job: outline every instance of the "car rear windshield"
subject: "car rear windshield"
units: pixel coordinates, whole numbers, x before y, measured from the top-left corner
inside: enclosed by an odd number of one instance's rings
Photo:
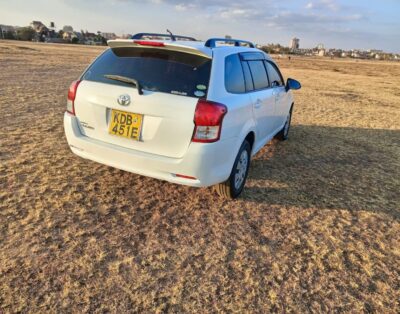
[[[185,96],[198,97],[203,97],[206,95],[209,82],[211,66],[211,60],[207,58],[191,54],[180,52],[149,48],[119,48],[109,49],[100,56],[89,68],[83,76],[83,80],[126,86],[132,86],[127,83],[117,80],[113,80],[104,76],[113,75],[121,76],[137,80],[144,90],[169,93]]]

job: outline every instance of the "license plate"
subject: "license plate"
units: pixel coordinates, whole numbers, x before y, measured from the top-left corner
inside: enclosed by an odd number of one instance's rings
[[[109,132],[110,134],[119,136],[139,141],[140,139],[141,132],[143,119],[143,115],[139,114],[126,112],[112,109],[111,114],[111,118],[109,126]]]

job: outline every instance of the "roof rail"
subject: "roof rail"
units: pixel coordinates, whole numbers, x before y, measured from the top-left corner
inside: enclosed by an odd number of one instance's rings
[[[179,35],[175,35],[171,33],[169,34],[149,33],[137,33],[130,38],[133,39],[142,39],[146,37],[157,37],[151,39],[164,38],[168,38],[172,40],[172,41],[181,40],[193,41],[197,41],[195,38],[186,36]]]
[[[245,44],[251,48],[255,48],[254,44],[252,42],[248,41],[235,39],[219,38],[211,38],[207,40],[205,44],[206,47],[215,48],[217,42],[234,43],[235,46],[242,46],[242,44]]]

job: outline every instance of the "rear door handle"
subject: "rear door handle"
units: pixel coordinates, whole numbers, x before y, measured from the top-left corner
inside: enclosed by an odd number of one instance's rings
[[[254,105],[255,106],[253,107],[257,109],[261,107],[262,103],[263,102],[259,99],[257,99]]]

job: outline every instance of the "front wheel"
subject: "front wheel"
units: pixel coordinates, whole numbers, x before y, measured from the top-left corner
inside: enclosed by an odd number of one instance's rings
[[[250,163],[251,149],[251,145],[246,139],[243,143],[235,160],[232,171],[229,178],[226,181],[215,186],[217,193],[222,197],[228,199],[234,199],[238,197],[241,193],[244,187],[247,177]]]

